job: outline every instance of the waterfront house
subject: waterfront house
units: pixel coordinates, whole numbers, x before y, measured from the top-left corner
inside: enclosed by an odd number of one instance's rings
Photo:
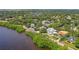
[[[63,36],[68,34],[70,32],[66,31],[59,31],[58,34]]]
[[[35,32],[35,29],[33,28],[29,28],[25,31],[31,32]]]
[[[68,38],[69,43],[70,42],[74,42],[75,38],[71,36],[71,37]]]
[[[48,28],[47,31],[48,34],[57,34],[57,30],[56,30],[53,28]]]

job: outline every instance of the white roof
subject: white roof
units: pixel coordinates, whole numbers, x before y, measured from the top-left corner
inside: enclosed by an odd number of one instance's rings
[[[57,31],[53,28],[48,28],[47,31]]]

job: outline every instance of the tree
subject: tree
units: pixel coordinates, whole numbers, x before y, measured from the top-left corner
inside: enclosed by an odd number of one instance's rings
[[[46,33],[47,31],[45,27],[41,27],[43,28],[40,28],[40,33]]]
[[[79,39],[76,39],[75,43],[75,47],[79,48]]]

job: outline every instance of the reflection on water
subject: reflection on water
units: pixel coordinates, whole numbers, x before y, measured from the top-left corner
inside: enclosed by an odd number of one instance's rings
[[[4,27],[0,27],[0,49],[3,50],[32,50],[33,48],[33,50],[37,49],[33,43],[30,37],[27,36],[22,33],[21,35],[21,33],[17,33],[16,31],[5,28]]]

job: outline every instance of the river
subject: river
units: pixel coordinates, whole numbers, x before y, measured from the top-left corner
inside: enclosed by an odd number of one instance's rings
[[[35,46],[30,37],[27,36],[23,33],[18,33],[15,31],[4,27],[0,27],[0,50],[37,50],[39,49]]]

